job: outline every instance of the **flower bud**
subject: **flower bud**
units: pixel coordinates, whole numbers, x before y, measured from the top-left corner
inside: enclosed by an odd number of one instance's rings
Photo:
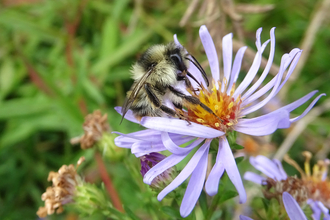
[[[150,184],[150,188],[157,192],[159,192],[166,187],[169,183],[173,181],[177,174],[177,172],[175,167],[171,167],[153,179],[152,183]],[[159,153],[150,153],[150,154],[140,157],[141,167],[141,173],[142,177],[154,166],[167,157]]]

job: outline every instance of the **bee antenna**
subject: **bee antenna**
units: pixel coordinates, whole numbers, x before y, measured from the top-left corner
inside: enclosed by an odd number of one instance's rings
[[[200,64],[195,58],[194,56],[190,55],[193,58],[191,59],[188,57],[186,57],[184,58],[188,60],[195,65],[198,70],[199,68],[199,70],[202,74],[203,77],[206,82],[207,86],[209,86],[209,81],[206,74],[204,70]]]
[[[202,88],[202,86],[198,81],[191,73],[187,71],[187,75],[190,77]]]
[[[124,114],[121,119],[120,124],[120,126],[123,121],[124,117]]]

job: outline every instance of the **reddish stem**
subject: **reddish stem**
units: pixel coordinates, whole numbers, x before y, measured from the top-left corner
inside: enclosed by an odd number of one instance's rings
[[[39,89],[45,93],[50,96],[52,96],[54,95],[53,91],[49,88],[40,75],[32,65],[28,61],[24,56],[20,54],[27,68],[27,71],[29,76],[31,80]]]
[[[99,152],[96,152],[95,154],[95,158],[98,165],[98,167],[101,177],[108,192],[115,208],[119,211],[124,213],[124,212],[121,201],[117,192],[114,187],[109,175],[108,174],[104,163],[102,157]]]

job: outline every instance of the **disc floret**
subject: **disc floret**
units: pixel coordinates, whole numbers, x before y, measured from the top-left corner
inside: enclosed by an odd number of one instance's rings
[[[213,81],[211,92],[202,86],[198,94],[192,94],[196,97],[200,99],[199,100],[213,111],[213,113],[209,112],[204,109],[199,105],[187,105],[188,111],[188,120],[193,122],[225,132],[233,130],[233,126],[238,123],[239,114],[241,109],[240,106],[242,102],[240,95],[235,99],[233,96],[235,90],[235,86],[233,86],[229,93],[226,93],[227,89],[226,83],[222,91],[221,86],[222,82],[218,81],[217,82]],[[217,88],[216,84],[218,84],[218,90]]]

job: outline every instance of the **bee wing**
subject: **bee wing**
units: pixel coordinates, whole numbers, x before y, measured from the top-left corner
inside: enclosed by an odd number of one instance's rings
[[[121,123],[128,110],[129,110],[132,104],[136,98],[139,92],[146,82],[146,81],[148,78],[152,73],[154,69],[155,68],[151,67],[150,70],[147,71],[137,83],[133,84],[132,88],[130,91],[130,93],[126,99],[123,105],[122,110],[122,118],[120,123]]]

